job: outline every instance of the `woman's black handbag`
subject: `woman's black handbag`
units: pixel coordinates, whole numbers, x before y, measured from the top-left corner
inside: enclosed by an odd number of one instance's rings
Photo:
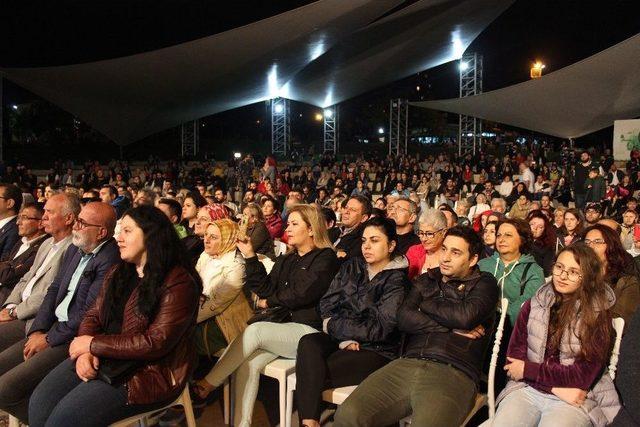
[[[111,385],[120,385],[129,379],[137,370],[144,365],[139,361],[111,359],[101,359],[97,375],[97,378]]]
[[[248,325],[258,322],[263,322],[284,323],[292,321],[292,313],[287,307],[277,306],[275,307],[270,307],[258,310],[254,314],[247,322]]]

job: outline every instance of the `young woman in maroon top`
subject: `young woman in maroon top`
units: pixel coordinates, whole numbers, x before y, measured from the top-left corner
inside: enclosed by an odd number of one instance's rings
[[[504,368],[511,380],[499,398],[499,405],[492,426],[543,426],[554,420],[555,425],[591,426],[592,422],[584,404],[589,391],[601,376],[607,360],[612,335],[609,308],[613,302],[613,292],[603,282],[601,263],[593,250],[583,243],[576,243],[560,252],[552,269],[552,282],[542,286],[533,298],[523,304],[511,337],[507,354],[507,363]],[[569,342],[575,345],[563,358],[574,358],[573,364],[566,360],[561,364],[561,345],[564,352]],[[530,316],[533,310],[539,310],[549,309],[549,315],[533,320]],[[545,337],[547,343],[542,347],[539,340]],[[541,326],[536,322],[541,320],[546,323]],[[529,335],[529,331],[535,331],[535,337]]]

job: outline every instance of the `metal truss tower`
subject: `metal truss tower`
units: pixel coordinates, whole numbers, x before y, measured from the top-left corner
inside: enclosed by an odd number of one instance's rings
[[[195,157],[197,154],[199,146],[199,120],[196,120],[181,124],[181,153],[183,158],[191,157]]]
[[[288,152],[291,138],[290,123],[290,105],[288,99],[279,97],[271,100],[272,136],[272,153],[277,155],[286,156]]]
[[[389,155],[394,155],[399,156],[407,154],[408,127],[408,107],[409,109],[408,99],[390,99],[389,137]]]
[[[328,153],[337,154],[339,143],[339,108],[336,104],[332,106],[324,109],[323,115],[324,117],[324,135],[323,152]]]
[[[462,56],[459,64],[460,98],[475,95],[482,93],[483,67],[483,56],[476,53],[469,53]],[[464,115],[460,115],[459,120],[458,145],[458,154],[461,155],[471,152],[474,156],[481,147],[482,120],[474,117]]]

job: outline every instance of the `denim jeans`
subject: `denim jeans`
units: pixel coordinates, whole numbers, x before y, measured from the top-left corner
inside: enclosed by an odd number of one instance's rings
[[[161,402],[157,404],[145,405],[127,405],[127,393],[124,385],[115,387],[100,380],[84,382],[76,375],[74,361],[66,359],[49,373],[35,389],[29,403],[29,426],[34,427],[65,427],[69,426],[80,427],[93,427],[108,426],[115,422],[137,414],[163,407],[172,402]]]
[[[572,406],[554,395],[541,392],[529,386],[525,386],[508,394],[500,403],[492,423],[492,427],[590,427],[592,423],[587,413],[581,408]]]
[[[374,372],[362,382],[338,409],[335,415],[334,427],[362,427],[387,426],[396,423],[405,416],[412,415],[412,426],[429,427],[458,427],[465,419],[472,407],[476,394],[476,385],[468,376],[461,371],[446,364],[425,360],[407,358],[395,360]]]

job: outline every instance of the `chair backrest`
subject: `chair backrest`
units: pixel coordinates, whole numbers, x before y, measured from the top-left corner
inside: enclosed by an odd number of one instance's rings
[[[281,255],[285,254],[287,250],[287,245],[283,242],[276,240],[274,240],[274,248],[275,256],[278,257]]]
[[[614,345],[610,359],[609,368],[609,374],[612,380],[615,380],[615,378],[619,356],[621,341],[625,323],[623,318],[618,317],[612,320],[614,331],[615,329],[616,335]]]
[[[495,375],[498,357],[502,340],[508,305],[509,304],[508,299],[502,297],[500,308],[500,318],[496,330],[494,343],[490,363],[488,379],[488,395],[489,417],[491,419],[495,416]]]

